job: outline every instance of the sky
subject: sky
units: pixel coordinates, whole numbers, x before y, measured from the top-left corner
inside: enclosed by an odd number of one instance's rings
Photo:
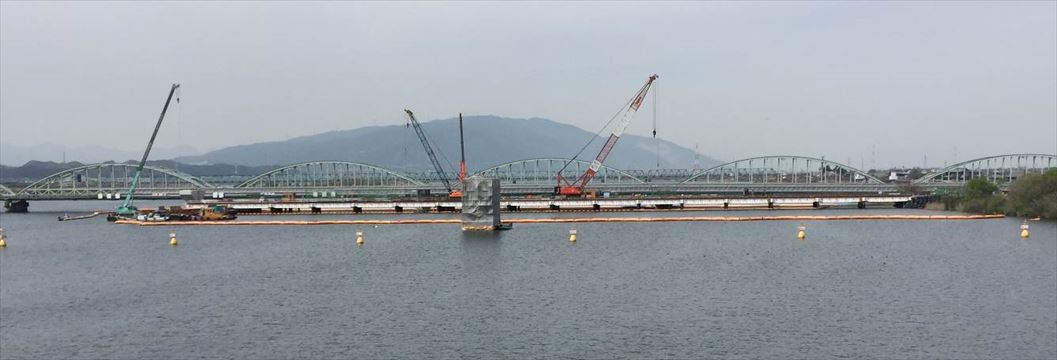
[[[19,145],[54,143],[71,146],[95,144],[131,151],[142,151],[172,82],[179,82],[181,102],[170,111],[156,146],[192,146],[203,151],[232,145],[275,140],[363,126],[404,124],[404,108],[413,109],[420,120],[454,117],[458,112],[523,118],[542,117],[596,131],[620,109],[653,72],[660,76],[650,97],[627,131],[648,136],[656,119],[658,136],[724,161],[767,155],[805,155],[866,167],[941,165],[983,156],[1013,153],[1057,153],[1057,2],[616,2],[150,2],[0,2],[0,142]]]

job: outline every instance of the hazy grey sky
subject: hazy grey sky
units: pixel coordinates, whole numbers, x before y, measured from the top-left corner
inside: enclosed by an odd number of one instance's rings
[[[723,160],[774,154],[809,155],[870,166],[875,145],[877,165],[920,165],[926,153],[931,166],[958,159],[1012,152],[1057,152],[1057,2],[971,2],[679,3],[297,2],[161,2],[157,3],[23,2],[0,2],[0,142],[24,145],[37,143],[94,144],[138,150],[145,144],[171,82],[182,82],[182,103],[163,128],[157,146],[191,145],[203,150],[241,143],[272,140],[367,125],[403,124],[403,108],[413,108],[420,119],[448,118],[458,113],[547,118],[596,131],[638,88],[652,72],[657,74],[659,136]],[[647,103],[628,131],[646,136],[651,128],[652,103]]]

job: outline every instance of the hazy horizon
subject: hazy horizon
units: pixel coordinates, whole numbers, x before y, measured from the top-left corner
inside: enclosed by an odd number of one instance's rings
[[[50,143],[72,146],[100,145],[124,151],[141,152],[172,81],[181,83],[181,102],[168,116],[155,146],[170,148],[192,147],[203,152],[227,146],[277,140],[366,126],[404,124],[402,108],[412,108],[422,120],[450,118],[459,112],[517,118],[542,117],[596,132],[653,72],[660,75],[656,88],[657,136],[723,161],[774,154],[814,156],[868,168],[922,165],[926,155],[930,166],[1000,153],[1057,153],[1057,2],[880,3],[310,3],[177,3],[1,2],[0,11],[0,142],[21,146]],[[647,136],[652,128],[654,105],[652,94],[627,132]]]

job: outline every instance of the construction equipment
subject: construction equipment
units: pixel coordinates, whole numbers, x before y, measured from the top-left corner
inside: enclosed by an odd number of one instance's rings
[[[459,113],[459,124],[460,146],[460,163],[459,168],[458,179],[461,185],[465,180],[467,175],[467,171],[465,157],[464,145],[463,128],[463,124],[462,115],[463,114]]]
[[[114,215],[107,218],[110,219],[117,217],[130,218],[134,218],[137,212],[137,208],[133,206],[134,195],[138,184],[139,178],[161,125],[174,94],[181,84],[172,84],[170,91],[155,127],[146,148],[142,158],[137,167],[135,172],[127,194],[122,205],[115,210]]]
[[[237,210],[221,204],[214,204],[199,208],[194,208],[178,206],[172,206],[167,208],[161,207],[153,211],[147,210],[138,215],[137,219],[143,221],[216,221],[233,220],[237,218]]]
[[[569,182],[562,176],[562,172],[565,168],[560,169],[557,174],[557,186],[555,189],[557,194],[562,195],[578,196],[582,194],[584,189],[594,176],[612,150],[619,138],[625,130],[641,105],[648,91],[659,75],[654,74],[649,77],[647,81],[619,114],[621,119],[612,132],[610,136],[600,150],[595,159],[584,173],[573,182]],[[567,167],[572,161],[566,164]]]
[[[412,111],[405,109],[410,124],[414,129],[422,144],[434,168],[448,192],[450,198],[462,198],[462,193],[461,189],[454,189],[443,167],[438,160],[424,131],[419,123],[414,116]],[[464,160],[460,164],[460,169],[459,178],[460,182],[465,178],[465,164]],[[462,142],[461,137],[462,132],[461,127],[461,115],[460,118],[460,147]]]
[[[232,209],[219,204],[214,204],[214,205],[201,209],[199,220],[206,221],[214,221],[233,220],[237,218],[236,212]]]

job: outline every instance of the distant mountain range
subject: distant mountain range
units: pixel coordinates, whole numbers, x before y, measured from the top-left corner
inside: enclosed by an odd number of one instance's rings
[[[60,163],[64,160],[68,162],[95,163],[110,161],[123,162],[127,160],[139,160],[142,156],[142,150],[136,151],[121,150],[98,145],[70,146],[59,144],[46,143],[27,146],[23,146],[6,143],[0,143],[0,164],[10,166],[19,166],[31,161],[51,161]],[[152,149],[151,159],[161,159],[198,154],[198,150],[193,147],[185,145],[175,147],[157,146]]]
[[[29,183],[61,171],[87,165],[80,162],[67,162],[37,161],[33,160],[17,167],[13,166],[0,165],[0,183]],[[272,169],[277,166],[263,166],[253,167],[225,164],[207,164],[197,165],[185,164],[169,160],[147,161],[147,165],[177,170],[192,175],[202,177],[218,177],[236,175],[242,175],[251,176],[260,174]],[[129,160],[122,163],[136,164],[139,160]],[[113,161],[106,161],[113,164]]]
[[[315,160],[334,160],[360,162],[406,172],[432,171],[432,167],[413,129],[400,124],[335,131],[285,140],[233,146],[197,155],[175,157],[171,160],[150,160],[149,164],[176,169],[195,176],[255,175],[282,165]],[[540,118],[516,119],[491,116],[466,116],[464,120],[468,168],[472,172],[510,161],[533,158],[569,158],[584,148],[578,158],[591,161],[605,140],[577,127]],[[1,144],[2,164],[22,166],[0,166],[0,181],[22,182],[35,180],[56,172],[85,164],[111,161],[136,163],[141,154],[93,145],[74,147],[46,144],[24,147]],[[691,150],[667,141],[625,134],[607,160],[606,165],[622,169],[654,169],[660,161],[660,168],[693,168],[696,154]],[[450,164],[447,170],[455,172],[459,158],[457,118],[427,121],[422,124],[444,165]],[[191,147],[164,148],[156,147],[150,159],[164,159],[183,149],[184,155],[197,152]],[[697,158],[701,167],[708,167],[721,162],[700,154]],[[66,151],[66,163],[60,162],[62,151]],[[594,140],[589,147],[583,147],[592,136]]]
[[[179,157],[172,160],[190,164],[237,164],[249,166],[278,165],[317,160],[337,160],[367,163],[402,171],[431,171],[431,165],[414,131],[403,125],[365,127],[349,130],[334,131],[280,141],[234,146],[213,151],[201,155]],[[541,118],[517,119],[492,116],[465,116],[464,123],[467,162],[471,172],[510,161],[532,158],[570,158],[594,136],[595,141],[580,154],[580,159],[591,161],[605,140],[583,129]],[[661,168],[693,168],[696,153],[691,150],[667,141],[625,134],[605,164],[622,169],[651,169],[657,167],[658,153]],[[459,155],[458,122],[456,118],[424,122],[422,126],[437,152],[444,154],[440,162],[457,166]],[[700,155],[698,159],[702,167],[718,164],[718,160]]]

